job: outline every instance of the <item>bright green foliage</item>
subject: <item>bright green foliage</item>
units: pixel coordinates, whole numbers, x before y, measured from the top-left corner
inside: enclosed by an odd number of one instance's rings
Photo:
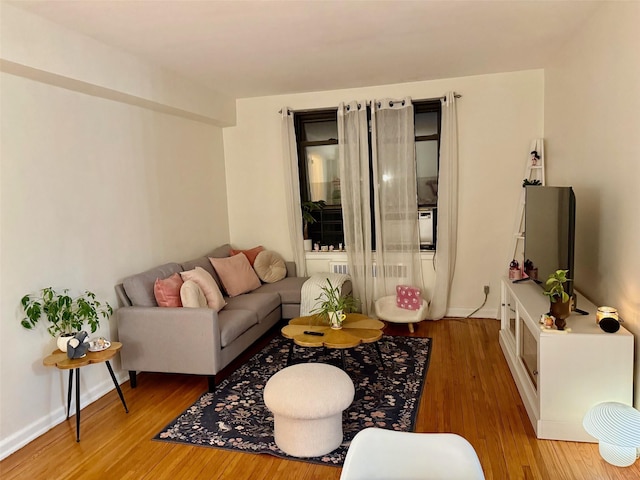
[[[550,297],[550,301],[554,303],[558,301],[565,302],[569,301],[569,296],[564,289],[564,283],[571,281],[571,279],[567,278],[568,270],[557,270],[554,273],[550,274],[545,283],[545,289],[544,294]]]
[[[350,294],[343,296],[340,293],[340,288],[333,286],[328,278],[327,280],[327,284],[322,286],[321,289],[322,293],[315,299],[318,303],[316,303],[316,307],[311,313],[314,315],[322,315],[327,322],[329,322],[329,312],[337,312],[341,311],[346,314],[356,311],[359,306],[358,300]]]
[[[50,324],[47,329],[50,334],[55,337],[61,334],[78,332],[84,329],[85,324],[88,324],[92,334],[98,329],[101,317],[106,319],[113,314],[113,308],[106,302],[102,303],[97,300],[94,292],[86,291],[80,296],[73,298],[68,295],[69,290],[65,289],[58,293],[51,286],[41,290],[40,296],[26,294],[21,300],[21,304],[26,316],[22,319],[21,324],[24,328],[33,329],[42,317],[46,317]]]

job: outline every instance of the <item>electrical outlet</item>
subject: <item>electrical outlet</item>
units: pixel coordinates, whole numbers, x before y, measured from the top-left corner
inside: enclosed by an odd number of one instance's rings
[[[490,289],[489,285],[484,285],[484,294],[487,295],[489,294],[490,290]]]

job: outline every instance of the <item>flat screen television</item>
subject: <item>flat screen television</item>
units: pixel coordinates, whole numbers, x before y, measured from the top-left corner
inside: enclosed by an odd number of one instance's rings
[[[575,197],[572,187],[532,186],[527,186],[525,197],[525,215],[524,246],[525,274],[528,270],[534,273],[529,277],[544,288],[544,284],[549,275],[559,269],[569,270],[569,278],[575,280],[574,261],[575,213]],[[574,281],[565,283],[565,291],[572,297]]]

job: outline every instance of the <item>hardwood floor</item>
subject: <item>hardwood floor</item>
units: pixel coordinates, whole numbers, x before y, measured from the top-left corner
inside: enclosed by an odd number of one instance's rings
[[[135,391],[126,382],[122,388],[131,413],[125,414],[115,390],[82,410],[81,443],[75,443],[75,418],[71,417],[0,463],[0,476],[3,480],[20,479],[74,479],[78,478],[141,479],[302,479],[339,480],[341,468],[280,459],[272,456],[232,452],[215,448],[195,447],[152,441],[154,435],[195,401],[207,388],[206,378],[180,375],[141,374]],[[640,479],[640,461],[627,468],[613,467],[600,458],[596,444],[537,440],[498,343],[499,322],[491,319],[446,319],[436,322],[421,322],[413,335],[433,337],[433,348],[425,388],[421,398],[416,428],[420,432],[453,432],[464,436],[476,449],[487,479]],[[388,325],[384,333],[395,335],[410,335],[405,325]]]

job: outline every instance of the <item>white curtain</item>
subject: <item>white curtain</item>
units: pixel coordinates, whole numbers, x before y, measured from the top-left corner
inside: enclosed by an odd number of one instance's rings
[[[442,102],[441,139],[440,148],[440,160],[438,186],[437,235],[437,247],[435,255],[435,264],[436,270],[435,283],[430,305],[428,319],[439,319],[445,316],[449,302],[450,290],[455,268],[457,245],[458,189],[458,158],[457,113],[455,92],[448,92]]]
[[[341,188],[341,199],[345,240],[349,272],[352,278],[354,296],[360,300],[363,314],[373,311],[374,292],[373,265],[371,245],[372,237],[370,199],[370,181],[367,114],[365,101],[353,101],[346,105],[341,102],[338,108],[338,127]]]
[[[377,266],[376,279],[376,298],[396,293],[396,285],[401,284],[408,284],[422,289],[422,272],[419,242],[415,148],[414,112],[410,97],[402,100],[385,99],[372,102],[372,142],[376,243],[375,262]]]
[[[281,129],[282,147],[286,186],[285,188],[287,213],[291,246],[298,276],[306,276],[306,263],[303,245],[303,232],[299,176],[295,131],[293,121],[293,115],[287,107],[283,107],[281,111]]]

